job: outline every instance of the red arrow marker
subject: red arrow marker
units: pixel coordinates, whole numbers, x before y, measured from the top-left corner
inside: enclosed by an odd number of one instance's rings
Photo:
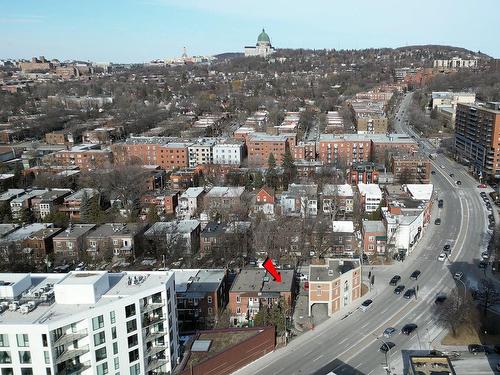
[[[281,282],[281,275],[276,269],[271,259],[268,257],[263,264],[263,266],[273,277],[276,282]]]

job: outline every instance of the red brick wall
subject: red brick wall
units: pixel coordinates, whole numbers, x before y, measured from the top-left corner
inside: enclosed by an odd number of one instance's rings
[[[250,338],[212,357],[201,362],[192,368],[186,368],[178,375],[228,375],[254,361],[268,353],[273,351],[275,346],[275,330],[273,326],[256,328],[253,329],[263,331]],[[207,332],[227,332],[229,335],[231,332],[248,330],[247,327],[242,329],[215,330]]]

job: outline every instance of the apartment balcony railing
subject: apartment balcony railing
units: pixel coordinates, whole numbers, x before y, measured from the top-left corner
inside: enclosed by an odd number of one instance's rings
[[[167,349],[167,345],[165,344],[161,344],[163,345],[158,345],[150,347],[146,352],[146,356],[152,356],[156,354],[166,350]]]
[[[75,357],[80,356],[89,352],[89,345],[85,345],[85,346],[77,348],[67,349],[58,356],[56,358],[56,364],[58,364],[66,361]]]
[[[168,359],[153,359],[149,361],[146,370],[146,372],[148,372],[158,368],[159,367],[163,366],[168,364]]]
[[[63,370],[58,372],[59,375],[77,375],[90,368],[91,367],[91,363],[92,362],[88,361],[87,362],[81,363],[74,365],[69,366],[64,369]]]
[[[162,307],[166,304],[162,301],[162,302],[149,303],[141,308],[143,313],[149,312]]]
[[[54,338],[54,346],[57,346],[80,339],[87,336],[88,334],[87,328],[76,332],[64,333],[60,336]]]
[[[146,333],[144,340],[145,342],[149,342],[155,340],[164,336],[167,334],[165,331],[161,331],[157,332],[152,332]]]
[[[156,315],[143,317],[142,323],[143,327],[147,327],[154,324],[165,320],[165,316],[162,314],[160,315]]]

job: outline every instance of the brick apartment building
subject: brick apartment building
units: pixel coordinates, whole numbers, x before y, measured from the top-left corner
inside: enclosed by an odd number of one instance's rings
[[[468,164],[474,174],[489,180],[500,179],[500,148],[498,140],[500,139],[500,102],[490,102],[483,106],[468,104],[457,104],[456,110],[455,127],[455,146],[457,159]]]
[[[419,183],[426,184],[430,182],[431,168],[430,160],[423,153],[393,153],[390,158],[390,168],[395,181],[402,183]]]
[[[370,157],[371,147],[370,139],[365,136],[367,135],[347,134],[342,135],[328,134],[321,134],[320,137],[318,154],[321,161],[326,164],[339,164],[349,166],[353,163],[364,161],[368,161]]]
[[[67,229],[55,235],[52,239],[55,259],[57,263],[65,262],[78,261],[82,255],[82,252],[86,249],[85,242],[86,236],[97,226],[94,224],[70,224]]]
[[[385,247],[387,240],[387,236],[386,229],[382,221],[363,220],[362,224],[362,228],[363,248],[364,253],[369,255],[376,254],[385,254]]]
[[[350,258],[348,259],[325,259],[325,264],[321,265],[309,265],[309,316],[311,316],[313,305],[318,304],[326,304],[328,308],[328,315],[331,316],[343,308],[347,307],[354,301],[361,297],[361,266],[359,260]]]
[[[270,154],[273,154],[277,164],[278,165],[282,164],[284,155],[290,144],[295,144],[295,134],[270,135],[263,133],[249,133],[246,140],[248,156],[248,162],[250,166],[259,167],[267,167]]]
[[[295,289],[295,278],[293,270],[281,270],[282,282],[277,282],[269,275],[265,269],[243,269],[236,277],[229,292],[229,300],[228,307],[231,313],[231,324],[235,326],[245,324],[253,324],[254,317],[260,309],[284,299],[289,303],[293,301]]]
[[[60,145],[73,146],[74,142],[74,138],[72,132],[68,130],[58,130],[60,131],[56,131],[50,132],[45,134],[45,139],[46,143],[54,145]]]
[[[419,147],[418,143],[410,137],[405,134],[390,134],[386,135],[382,134],[375,134],[371,135],[372,143],[371,156],[371,160],[377,163],[384,163],[388,152],[392,152],[396,151],[406,153],[413,153],[418,151]]]
[[[371,162],[362,162],[360,163],[353,163],[350,169],[347,177],[348,183],[352,184],[365,183],[378,183],[379,174],[385,170],[384,165]]]
[[[106,168],[112,165],[113,159],[111,151],[98,149],[93,149],[89,147],[74,147],[69,150],[64,150],[49,154],[43,157],[43,162],[48,165],[69,166],[77,166],[79,169],[87,171],[92,170]]]

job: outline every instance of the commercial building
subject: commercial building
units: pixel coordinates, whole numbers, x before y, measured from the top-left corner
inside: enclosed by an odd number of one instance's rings
[[[455,370],[449,357],[442,355],[410,355],[408,359],[408,375],[429,375],[442,374],[455,375],[457,374]]]
[[[318,304],[326,304],[328,308],[328,316],[331,316],[340,310],[348,306],[354,301],[361,297],[361,265],[358,259],[330,259],[326,258],[324,264],[318,265],[309,265],[309,298],[308,315],[311,316],[313,305]]]
[[[459,57],[454,57],[450,59],[438,59],[433,61],[433,67],[436,69],[452,69],[473,68],[478,68],[478,59],[463,59]]]
[[[275,303],[286,301],[289,305],[293,301],[295,286],[295,278],[293,270],[281,270],[281,282],[277,282],[269,275],[265,269],[243,269],[236,277],[229,292],[229,302],[228,307],[231,313],[231,324],[235,326],[246,324],[252,325],[255,316],[261,308],[265,308]]]
[[[500,139],[500,102],[490,102],[483,106],[468,104],[457,104],[455,127],[455,146],[457,159],[469,165],[472,172],[478,176],[489,180],[500,179],[500,148],[498,140]]]
[[[151,375],[161,373],[171,373],[177,364],[179,349],[173,272],[139,272],[109,273],[105,271],[94,271],[63,274],[0,274],[0,298],[2,307],[9,306],[1,313],[0,338],[2,345],[0,356],[2,360],[0,367],[2,374],[23,375],[66,375],[78,373],[84,375],[115,373]]]

